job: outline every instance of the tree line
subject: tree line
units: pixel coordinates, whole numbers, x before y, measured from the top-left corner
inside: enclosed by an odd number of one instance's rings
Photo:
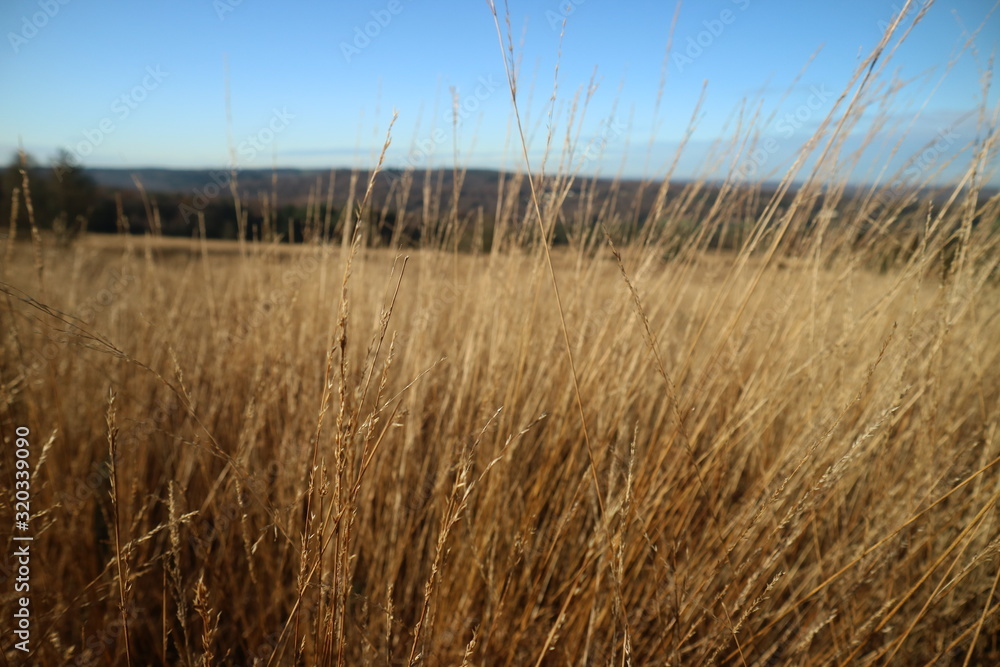
[[[70,152],[61,149],[48,165],[40,164],[31,154],[17,153],[0,174],[0,237],[13,231],[21,239],[30,232],[31,216],[39,229],[51,231],[59,242],[67,243],[83,232],[113,233],[124,232],[136,234],[151,232],[169,236],[199,236],[203,233],[208,238],[237,239],[242,230],[247,239],[264,237],[287,242],[301,242],[312,234],[323,233],[322,224],[319,230],[306,224],[307,216],[323,221],[328,217],[325,203],[321,201],[313,212],[298,204],[285,204],[273,211],[259,201],[244,202],[245,225],[237,224],[234,200],[225,188],[212,198],[200,201],[190,195],[176,192],[145,192],[137,188],[108,187],[98,183]],[[336,221],[341,210],[331,206],[329,217]]]

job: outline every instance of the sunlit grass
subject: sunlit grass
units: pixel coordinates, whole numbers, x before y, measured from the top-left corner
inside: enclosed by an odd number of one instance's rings
[[[501,184],[497,201],[514,201],[529,175],[543,196],[538,207],[503,206],[491,227],[440,200],[441,218],[423,218],[420,246],[399,252],[351,218],[307,243],[179,241],[152,235],[87,236],[66,247],[23,236],[3,249],[0,411],[5,449],[17,425],[32,429],[34,664],[683,664],[993,664],[998,658],[996,501],[1000,500],[1000,313],[998,200],[980,196],[981,170],[995,150],[995,126],[987,125],[952,200],[846,197],[831,153],[794,189],[790,175],[772,201],[758,184],[725,183],[714,200],[701,180],[629,219],[595,201],[599,225],[560,216],[559,193],[576,182],[571,171],[545,177],[525,171]],[[364,213],[380,207],[363,181],[356,202]],[[1,607],[15,605],[8,564]],[[544,252],[558,225],[567,243]],[[834,117],[813,144],[836,134]],[[12,512],[9,492],[0,501],[5,518]]]

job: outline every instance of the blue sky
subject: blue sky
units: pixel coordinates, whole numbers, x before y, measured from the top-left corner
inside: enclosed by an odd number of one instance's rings
[[[4,100],[0,108],[0,152],[6,160],[21,142],[40,162],[50,159],[59,147],[69,148],[84,166],[215,168],[231,163],[225,100],[226,62],[230,79],[233,151],[239,168],[373,166],[394,109],[398,111],[388,166],[452,166],[454,150],[451,118],[452,88],[461,106],[457,145],[460,163],[472,167],[513,167],[521,152],[510,141],[511,104],[494,25],[486,1],[379,0],[333,3],[249,0],[109,1],[10,0],[0,8],[0,63]],[[780,177],[798,147],[820,123],[905,0],[850,0],[834,3],[751,0],[712,0],[682,4],[671,51],[664,60],[675,3],[592,0],[511,0],[510,11],[520,69],[519,100],[536,164],[544,148],[563,15],[566,19],[552,121],[555,148],[561,147],[575,100],[593,79],[597,83],[580,126],[576,159],[584,173],[661,176],[672,159],[706,82],[697,128],[679,160],[675,177],[690,177],[723,169],[712,161],[712,144],[732,136],[741,104],[749,112],[761,105],[757,153],[740,159],[739,166],[748,175]],[[905,83],[886,112],[891,119],[851,174],[852,180],[870,180],[879,170],[902,130],[908,133],[891,165],[915,154],[920,176],[944,181],[966,166],[977,132],[975,110],[983,104],[982,74],[1000,39],[1000,17],[991,1],[951,0],[937,2],[894,56],[881,81],[886,85],[894,75]],[[847,149],[857,146],[875,111],[874,105],[844,144]],[[979,29],[974,52],[964,47],[970,32]],[[992,88],[986,101],[991,115],[999,98]],[[654,114],[662,74],[667,76],[658,112]],[[715,149],[726,160],[734,152]]]

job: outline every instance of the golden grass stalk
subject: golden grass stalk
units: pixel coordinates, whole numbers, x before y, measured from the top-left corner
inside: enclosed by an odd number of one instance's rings
[[[128,601],[128,593],[130,586],[130,579],[128,563],[128,554],[123,553],[121,541],[118,473],[118,437],[119,431],[116,423],[115,392],[111,391],[108,397],[108,404],[106,418],[110,463],[110,494],[113,512],[113,519],[115,554],[117,572],[119,599],[119,608],[122,620],[123,636],[127,665],[132,664],[129,634]]]

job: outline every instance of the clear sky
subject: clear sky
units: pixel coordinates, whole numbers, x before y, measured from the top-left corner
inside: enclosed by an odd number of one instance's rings
[[[369,0],[349,2],[234,0],[123,1],[9,0],[0,6],[1,154],[6,161],[20,142],[40,161],[48,161],[61,146],[71,150],[84,166],[215,168],[231,163],[224,91],[228,61],[232,114],[232,140],[239,168],[372,166],[395,108],[398,113],[388,165],[452,165],[451,88],[461,104],[457,147],[461,163],[471,167],[508,168],[520,157],[508,144],[511,105],[494,24],[486,0]],[[559,61],[557,98],[552,121],[560,147],[575,97],[596,76],[597,88],[587,106],[576,156],[584,172],[662,175],[684,133],[705,82],[707,86],[698,124],[674,175],[687,178],[712,169],[711,146],[718,138],[732,136],[741,103],[750,113],[761,104],[760,141],[771,139],[744,170],[761,176],[781,171],[796,147],[817,127],[905,1],[705,0],[681,5],[670,54],[665,52],[676,5],[672,2],[585,0],[510,0],[510,12],[520,69],[519,103],[527,117],[533,161],[543,149],[563,16],[567,17]],[[899,153],[909,156],[928,147],[921,168],[934,172],[964,148],[964,167],[977,132],[975,110],[983,104],[983,78],[994,83],[985,101],[990,116],[997,107],[996,76],[984,74],[1000,40],[1000,20],[992,0],[944,0],[936,3],[894,56],[882,82],[887,85],[894,75],[904,84],[888,110],[892,118],[852,175],[853,180],[868,180],[903,128],[909,133]],[[875,112],[874,106],[845,145],[859,139]],[[658,113],[654,113],[662,74],[667,78]],[[978,29],[973,51],[965,47],[971,32]]]

